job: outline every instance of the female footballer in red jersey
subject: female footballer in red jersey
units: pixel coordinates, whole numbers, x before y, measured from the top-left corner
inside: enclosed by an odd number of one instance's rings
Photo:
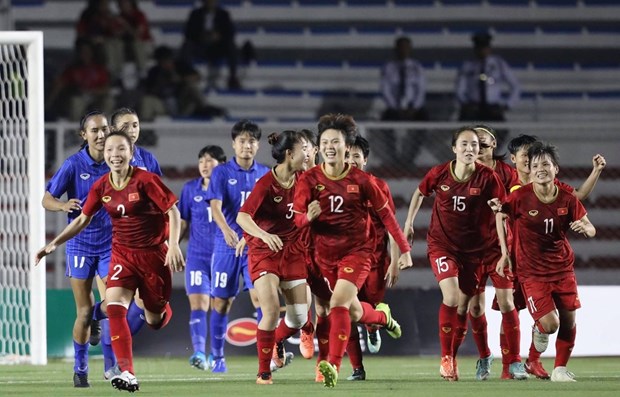
[[[467,299],[460,302],[457,312],[457,327],[453,345],[453,349],[457,350],[464,340],[467,329],[467,317],[468,315],[473,331],[472,335],[479,352],[479,359],[476,366],[476,380],[486,380],[490,376],[493,357],[488,345],[487,330],[487,322],[485,312],[485,290],[487,279],[491,278],[492,284],[495,288],[498,306],[502,314],[502,322],[500,335],[503,369],[501,378],[510,379],[524,379],[528,377],[520,358],[520,336],[518,312],[515,308],[513,300],[513,283],[511,277],[500,277],[495,270],[496,265],[501,253],[499,245],[495,245],[487,251],[484,262],[479,268],[479,277],[478,289],[467,305]],[[498,176],[507,193],[512,186],[518,183],[513,168],[502,160],[503,156],[497,155],[493,152],[497,146],[496,134],[492,127],[485,125],[477,125],[473,127],[478,136],[480,147],[477,162],[493,169]],[[497,229],[493,218],[489,226],[492,232]]]
[[[293,201],[298,172],[304,169],[304,164],[309,160],[308,143],[301,132],[288,130],[279,134],[273,133],[267,138],[272,146],[272,155],[278,163],[270,172],[258,180],[252,192],[241,208],[236,220],[244,231],[244,236],[248,246],[248,264],[251,277],[263,315],[258,325],[257,336],[257,347],[259,362],[259,367],[256,384],[273,384],[270,364],[275,342],[287,339],[308,323],[308,310],[306,292],[306,277],[305,248],[300,238],[300,231],[295,225],[293,209]],[[282,291],[286,304],[286,313],[284,319],[278,324],[280,305],[278,289]]]
[[[478,267],[483,264],[487,253],[498,241],[489,228],[494,216],[486,202],[491,199],[505,197],[504,189],[496,174],[490,168],[476,163],[479,150],[479,140],[475,131],[470,127],[464,127],[453,133],[452,146],[456,159],[444,164],[434,167],[427,173],[412,196],[404,231],[408,238],[413,238],[413,223],[425,196],[436,195],[427,239],[428,245],[428,258],[443,295],[443,300],[439,310],[439,336],[441,348],[441,358],[440,375],[448,380],[458,380],[458,373],[454,357],[456,353],[452,346],[457,326],[457,306],[475,294],[478,287]]]
[[[379,305],[376,311],[370,304],[358,302],[357,295],[368,274],[374,248],[374,240],[369,240],[371,229],[368,213],[369,203],[375,209],[388,230],[394,237],[402,253],[398,261],[401,268],[410,267],[412,263],[409,253],[410,249],[388,204],[387,199],[367,174],[345,162],[345,155],[349,146],[353,144],[357,132],[355,122],[351,116],[339,114],[330,114],[321,117],[318,124],[319,144],[324,163],[307,171],[300,177],[295,194],[294,208],[296,224],[301,228],[310,225],[315,251],[314,259],[333,292],[330,301],[330,331],[328,360],[319,362],[319,370],[323,374],[325,387],[335,387],[338,377],[338,372],[350,333],[351,321],[384,325],[392,337],[398,338],[401,334],[400,326],[392,318],[387,305]]]
[[[537,350],[542,353],[547,349],[549,334],[559,331],[556,343],[556,358],[551,380],[558,382],[574,382],[574,375],[567,370],[566,366],[574,346],[576,333],[575,312],[580,307],[574,270],[574,254],[566,235],[569,229],[593,238],[597,232],[588,219],[586,210],[573,193],[555,183],[555,177],[559,170],[556,149],[552,146],[536,142],[528,150],[531,183],[515,191],[502,202],[500,212],[496,216],[497,230],[502,250],[502,256],[497,265],[497,272],[501,275],[505,275],[505,269],[511,267],[503,220],[507,217],[513,221],[515,235],[514,254],[519,267],[519,278],[529,311],[535,321],[534,332],[534,343]]]
[[[133,145],[128,135],[122,132],[112,132],[106,137],[104,155],[111,172],[100,178],[91,188],[81,215],[74,220],[51,242],[37,252],[36,263],[55,250],[58,246],[77,234],[87,226],[94,215],[104,206],[111,218],[113,235],[110,268],[106,291],[107,311],[110,323],[112,346],[122,373],[111,378],[111,383],[116,389],[134,392],[140,388],[134,373],[132,350],[132,338],[126,317],[127,309],[137,289],[144,301],[147,324],[158,330],[169,322],[172,312],[168,303],[172,289],[171,271],[183,271],[184,261],[179,245],[180,215],[176,205],[177,199],[155,174],[130,166],[133,155]]]

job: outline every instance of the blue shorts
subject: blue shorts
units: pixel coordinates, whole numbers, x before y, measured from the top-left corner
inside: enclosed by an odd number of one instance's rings
[[[185,272],[185,286],[187,295],[196,294],[211,295],[211,267],[213,255],[206,256],[192,256],[187,258]]]
[[[214,253],[212,261],[211,274],[211,296],[225,299],[238,296],[239,290],[239,279],[243,275],[244,283],[244,290],[253,288],[248,269],[247,253],[239,257],[235,257],[235,250],[232,249],[227,252],[219,251]]]
[[[67,252],[66,255],[66,276],[71,278],[82,279],[89,279],[94,278],[97,273],[102,279],[108,275],[108,271],[111,253],[109,252],[103,255],[87,256],[82,256]]]

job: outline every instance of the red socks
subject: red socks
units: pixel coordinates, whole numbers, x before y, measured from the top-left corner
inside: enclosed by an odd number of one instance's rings
[[[344,355],[351,331],[351,321],[348,308],[342,307],[335,307],[331,309],[329,316],[330,325],[329,336],[329,352],[328,361],[339,370],[342,359]]]
[[[457,312],[456,317],[456,327],[453,335],[452,348],[453,352],[453,356],[457,355],[459,347],[463,342],[466,336],[467,330],[467,315],[459,315]]]
[[[317,363],[323,360],[327,360],[328,355],[329,351],[329,340],[330,326],[329,317],[321,317],[317,317],[316,331],[316,335],[318,342],[318,354]]]
[[[439,309],[439,337],[441,348],[441,356],[452,356],[453,354],[452,345],[454,330],[457,320],[457,307],[450,307],[442,303]]]
[[[275,338],[276,342],[280,342],[287,339],[298,332],[298,329],[294,328],[291,328],[287,326],[284,319],[281,319],[275,331]]]
[[[358,322],[362,324],[375,324],[385,326],[387,322],[386,314],[384,312],[378,311],[370,304],[366,302],[360,302],[362,307],[363,311],[362,315]]]
[[[483,314],[479,317],[474,317],[469,313],[469,319],[471,323],[472,329],[472,335],[478,349],[480,358],[484,358],[489,357],[491,353],[488,344],[487,323],[486,316],[487,315]]]
[[[268,331],[257,329],[257,347],[259,366],[258,370],[259,374],[265,372],[271,373],[270,366],[273,350],[276,338],[275,335],[275,331]]]
[[[129,326],[126,318],[127,310],[124,306],[116,304],[108,304],[107,308],[107,312],[109,320],[112,348],[121,371],[128,371],[132,374],[134,374],[132,349],[132,338]]]
[[[561,327],[559,329],[556,341],[556,355],[554,368],[561,366],[566,366],[572,352],[572,350],[575,344],[576,334],[576,326],[571,329],[565,329]]]
[[[510,312],[506,313],[502,313],[502,324],[501,324],[505,340],[505,347],[508,349],[507,358],[509,364],[521,361],[520,350],[520,322],[518,312],[515,308]],[[503,346],[502,351],[503,353],[504,347]]]
[[[348,342],[346,348],[347,355],[349,356],[349,360],[353,369],[363,368],[362,356],[362,352],[360,344],[360,337],[357,324],[353,323],[351,325],[351,330]]]

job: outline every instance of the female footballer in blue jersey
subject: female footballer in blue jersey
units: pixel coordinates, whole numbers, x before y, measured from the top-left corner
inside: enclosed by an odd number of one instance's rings
[[[88,376],[88,353],[91,318],[94,302],[94,296],[92,292],[92,282],[97,274],[104,282],[107,277],[110,258],[112,234],[111,223],[108,215],[103,211],[94,216],[89,226],[80,234],[68,241],[66,247],[66,276],[69,277],[76,305],[76,318],[73,328],[74,358],[74,375],[73,379],[75,387],[89,387]],[[103,113],[97,111],[85,114],[80,123],[80,135],[84,141],[82,148],[64,161],[60,168],[53,176],[47,185],[42,204],[46,210],[58,212],[62,211],[68,213],[68,223],[79,216],[90,188],[98,178],[110,171],[104,160],[104,141],[108,131],[108,121]],[[115,360],[111,350],[103,349],[106,370],[114,368]],[[67,201],[60,200],[66,192]]]
[[[211,291],[211,266],[215,231],[217,227],[213,219],[209,201],[206,197],[206,192],[210,182],[213,169],[227,160],[222,147],[210,145],[201,149],[198,155],[198,170],[201,176],[186,183],[183,187],[178,206],[181,214],[181,239],[189,228],[189,239],[186,258],[185,285],[191,311],[189,324],[193,353],[189,360],[190,364],[197,369],[206,370],[209,366],[206,355],[207,315],[210,309]]]

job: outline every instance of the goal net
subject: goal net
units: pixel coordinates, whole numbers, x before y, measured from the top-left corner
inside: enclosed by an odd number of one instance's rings
[[[40,203],[44,192],[44,125],[43,102],[43,37],[41,32],[0,32],[0,364],[26,363],[47,364],[45,285],[45,263],[35,268],[33,264],[34,253],[45,243],[45,213]]]

